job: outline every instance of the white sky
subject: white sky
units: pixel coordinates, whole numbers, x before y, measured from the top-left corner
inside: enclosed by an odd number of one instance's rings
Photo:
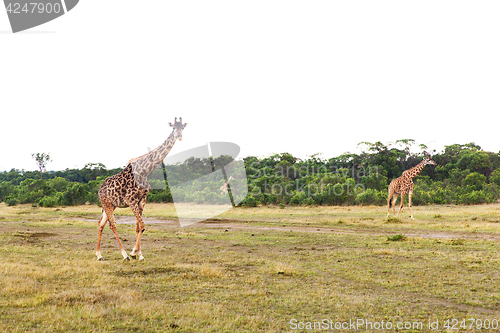
[[[0,170],[20,169],[35,170],[36,166],[30,155],[34,152],[50,152],[53,158],[48,170],[82,167],[88,162],[102,162],[109,168],[124,166],[130,158],[139,156],[162,143],[171,131],[167,124],[177,116],[189,123],[182,142],[177,143],[171,154],[212,141],[228,141],[240,145],[242,156],[288,152],[302,158],[320,151],[326,159],[349,151],[356,152],[358,142],[393,141],[409,137],[439,150],[446,144],[475,142],[488,151],[500,152],[498,135],[500,102],[500,1],[294,1],[258,0],[248,1],[82,0],[73,10],[58,19],[22,33],[12,34],[6,13],[0,7]]]

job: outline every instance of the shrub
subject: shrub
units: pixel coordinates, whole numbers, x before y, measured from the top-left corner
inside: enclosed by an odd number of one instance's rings
[[[303,205],[314,205],[316,204],[315,200],[311,197],[308,197],[304,199],[301,201],[302,206]]]
[[[485,193],[486,197],[487,203],[491,203],[496,201],[500,196],[500,186],[495,183],[490,183],[492,184],[487,184],[483,185],[483,190],[481,190]]]
[[[497,169],[496,169],[490,174],[490,178],[489,179],[490,183],[497,183],[495,184],[500,185],[500,168]]]
[[[387,241],[405,241],[407,239],[405,235],[401,234],[397,234],[393,236],[387,236]]]
[[[73,205],[85,204],[87,197],[88,190],[88,186],[80,183],[75,183],[71,184],[73,185],[68,186],[67,190],[62,194],[61,200],[61,204],[66,206]]]
[[[5,182],[0,182],[0,202],[4,201],[6,197],[7,197],[12,194],[12,195],[15,193],[16,189],[11,183],[7,182],[3,181]]]
[[[457,201],[458,202],[456,203],[469,205],[474,204],[479,204],[487,202],[487,198],[484,192],[482,191],[470,191],[472,192],[468,192],[464,193],[458,197]]]
[[[38,203],[41,207],[54,207],[60,204],[60,195],[55,195],[53,196],[48,196],[41,199],[40,200]]]
[[[249,195],[242,201],[242,205],[246,207],[256,207],[257,205],[257,201],[253,196]]]
[[[277,204],[278,202],[278,196],[274,194],[271,194],[267,195],[267,203],[273,204]]]
[[[9,206],[14,206],[20,203],[18,199],[14,197],[8,197],[5,199],[5,203]]]
[[[170,193],[163,190],[161,191],[156,191],[152,190],[148,195],[147,201],[150,202],[160,203],[165,202],[172,202],[172,197]]]
[[[54,191],[46,180],[37,179],[39,180],[27,179],[22,181],[19,187],[18,197],[17,197],[20,203],[38,203],[43,197],[51,195],[55,192]]]
[[[364,205],[379,205],[386,204],[386,200],[387,194],[381,191],[375,190],[377,189],[367,188],[366,190],[357,195],[356,199],[357,203]]]
[[[69,183],[67,180],[61,177],[57,177],[49,180],[48,183],[51,188],[58,192],[62,192],[65,191]]]
[[[307,197],[305,193],[301,191],[300,192],[296,192],[291,198],[290,200],[290,204],[297,205],[299,204]]]
[[[400,218],[394,217],[388,217],[387,219],[387,223],[402,223],[402,220],[398,219]]]
[[[483,185],[486,181],[486,176],[483,175],[477,172],[472,172],[463,179],[462,184],[462,186],[466,188],[468,192],[477,191],[481,190]]]

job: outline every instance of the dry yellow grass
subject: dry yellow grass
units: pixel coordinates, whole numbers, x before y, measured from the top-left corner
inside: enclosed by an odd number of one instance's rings
[[[467,206],[427,206],[414,208],[415,221],[403,215],[398,223],[387,221],[385,207],[265,207],[232,209],[212,221],[181,228],[170,222],[175,214],[173,205],[147,204],[145,213],[154,223],[147,224],[143,240],[145,262],[123,262],[110,230],[106,229],[103,241],[103,255],[109,260],[102,262],[95,260],[96,223],[101,209],[96,206],[53,208],[35,208],[24,205],[10,207],[0,204],[0,329],[7,332],[130,331],[153,332],[219,332],[292,331],[290,320],[307,321],[327,319],[340,322],[358,318],[374,321],[420,321],[476,318],[500,320],[500,295],[498,291],[500,262],[499,205]],[[134,225],[117,224],[127,250],[132,248]],[[404,234],[406,241],[389,241],[388,236]],[[129,216],[130,210],[117,210],[117,215]]]

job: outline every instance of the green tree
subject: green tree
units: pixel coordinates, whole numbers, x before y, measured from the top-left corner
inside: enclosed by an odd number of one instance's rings
[[[461,169],[468,169],[472,171],[478,172],[484,175],[488,175],[491,173],[492,165],[489,154],[483,151],[476,150],[475,148],[471,150],[462,150],[459,154],[457,164]]]
[[[4,201],[6,197],[12,194],[15,194],[16,190],[16,187],[12,184],[10,182],[2,181],[4,182],[0,182],[0,202]]]
[[[104,164],[100,163],[87,163],[81,171],[82,171],[82,177],[85,182],[89,182],[90,181],[95,180],[100,176],[105,176],[107,173],[106,167]]]
[[[32,158],[35,160],[38,167],[40,171],[40,177],[43,178],[43,173],[46,169],[46,165],[50,162],[52,161],[50,156],[49,153],[32,153]]]
[[[500,168],[497,168],[499,169],[495,169],[490,175],[490,179],[489,177],[490,183],[494,183],[498,185],[500,185]]]
[[[48,182],[51,188],[53,189],[57,192],[64,192],[67,187],[69,183],[67,180],[61,177],[55,177],[57,178],[50,179]]]
[[[35,180],[33,179],[27,179],[22,181],[18,188],[18,198],[21,203],[38,203],[40,199],[46,196],[49,196],[55,192],[51,187],[47,181],[40,179]]]
[[[89,191],[87,184],[77,183],[73,183],[72,185],[68,186],[67,190],[63,194],[61,198],[61,203],[67,206],[74,205],[78,205],[85,204],[87,200]]]
[[[462,185],[466,190],[468,192],[476,191],[480,191],[485,183],[486,183],[486,176],[483,175],[477,172],[472,172],[463,179],[462,184]]]

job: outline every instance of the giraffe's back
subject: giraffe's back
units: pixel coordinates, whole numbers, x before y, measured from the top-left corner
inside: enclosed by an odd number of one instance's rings
[[[129,206],[127,198],[131,193],[136,186],[130,163],[123,171],[113,176],[109,177],[104,181],[99,190],[99,199],[102,200],[105,196],[113,206],[117,207],[124,208]]]
[[[407,185],[403,176],[401,176],[397,178],[392,180],[389,186],[393,188],[394,192],[400,194],[406,192],[408,185],[408,183]]]

